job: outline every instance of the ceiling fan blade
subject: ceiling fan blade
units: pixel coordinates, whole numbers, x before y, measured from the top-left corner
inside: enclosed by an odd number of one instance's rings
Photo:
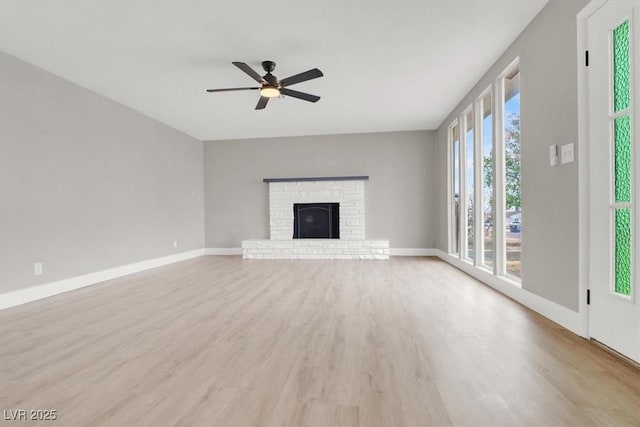
[[[284,88],[280,90],[281,94],[293,97],[311,102],[317,102],[320,98],[319,96],[313,95],[306,93],[293,90],[285,88]]]
[[[232,62],[233,64],[252,78],[259,83],[266,83],[262,76],[261,76],[247,64],[242,62]]]
[[[245,87],[241,88],[233,88],[213,89],[207,89],[206,91],[211,93],[216,92],[238,91],[247,90],[256,90],[261,88],[259,87]]]
[[[265,108],[269,99],[268,97],[261,96],[255,108],[255,110],[260,110]]]
[[[324,75],[319,69],[315,68],[308,71],[295,75],[288,77],[284,79],[279,82],[281,87],[289,86],[295,84],[309,80],[321,77]]]

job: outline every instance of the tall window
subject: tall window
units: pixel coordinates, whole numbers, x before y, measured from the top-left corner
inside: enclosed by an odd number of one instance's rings
[[[522,229],[523,225],[521,203],[521,182],[520,103],[520,74],[518,66],[509,71],[503,80],[504,98],[504,122],[504,157],[505,161],[504,170],[505,187],[504,191],[506,226],[506,232],[504,241],[506,257],[506,270],[507,274],[521,278],[521,270]]]
[[[474,131],[473,110],[469,110],[465,115],[464,119],[465,139],[465,216],[465,220],[467,240],[465,257],[472,260],[474,259],[475,236],[474,235]]]
[[[521,198],[521,138],[520,115],[520,72],[518,58],[497,78],[495,83],[480,93],[473,105],[462,111],[449,127],[450,175],[448,184],[449,192],[450,221],[449,250],[463,260],[492,271],[499,276],[506,275],[517,282],[522,278],[521,267],[523,220]],[[622,135],[625,123],[621,119],[616,131]],[[618,222],[623,226],[623,212]]]
[[[452,215],[451,222],[452,226],[451,235],[451,251],[455,254],[459,254],[460,234],[460,147],[459,126],[457,122],[452,126],[450,127],[451,153],[452,164],[451,169],[453,175],[450,179],[452,180],[452,193],[451,197],[452,209]]]
[[[488,267],[494,266],[495,222],[493,209],[494,203],[494,195],[493,174],[494,170],[493,163],[493,126],[492,103],[492,95],[490,89],[480,101],[480,117],[482,117],[482,140],[481,144],[482,156],[482,204],[483,244],[483,264]]]

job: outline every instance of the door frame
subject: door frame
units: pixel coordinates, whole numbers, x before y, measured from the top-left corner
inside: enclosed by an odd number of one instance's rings
[[[583,336],[590,339],[589,322],[589,307],[587,303],[587,295],[589,287],[589,270],[590,238],[589,234],[590,216],[589,207],[590,197],[589,176],[590,146],[588,117],[589,111],[588,80],[585,53],[587,49],[587,19],[605,4],[608,0],[591,0],[577,15],[577,76],[578,98],[578,166],[579,197],[578,214],[579,239],[578,246],[579,256],[578,260],[579,302],[579,321]]]

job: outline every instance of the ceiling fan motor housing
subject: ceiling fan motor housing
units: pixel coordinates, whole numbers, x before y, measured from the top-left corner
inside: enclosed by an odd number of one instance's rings
[[[275,62],[267,60],[268,61],[264,61],[261,63],[264,70],[268,73],[270,73],[275,70],[276,65]]]

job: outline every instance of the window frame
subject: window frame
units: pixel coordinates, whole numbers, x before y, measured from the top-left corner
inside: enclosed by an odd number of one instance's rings
[[[460,115],[459,120],[460,125],[459,129],[460,145],[460,166],[459,170],[460,174],[460,200],[459,204],[460,208],[460,243],[459,247],[460,251],[460,259],[474,264],[474,260],[467,256],[469,247],[468,234],[468,223],[467,215],[468,211],[467,190],[467,116],[471,115],[473,118],[474,110],[473,103],[464,109]],[[476,254],[475,247],[475,232],[474,235],[474,259]],[[474,216],[475,214],[475,203],[476,199],[474,194]],[[474,128],[474,145],[475,143],[475,126]],[[474,158],[475,156],[475,145],[474,147]],[[474,174],[475,172],[475,163],[474,165]]]
[[[522,286],[522,278],[506,273],[506,192],[505,171],[506,167],[505,140],[505,79],[517,69],[522,80],[520,58],[516,57],[497,77],[492,83],[479,92],[471,104],[466,107],[452,120],[447,129],[447,177],[447,206],[449,254],[480,269],[506,280],[513,285]],[[494,233],[493,254],[493,268],[484,264],[484,213],[482,206],[484,200],[483,185],[484,164],[483,160],[484,128],[482,103],[484,98],[491,94],[493,181],[493,203],[492,208]],[[474,152],[474,219],[473,260],[466,256],[469,248],[468,241],[467,216],[468,205],[467,200],[467,116],[470,112],[473,118]],[[456,247],[455,218],[454,147],[453,128],[458,126],[458,163],[460,226],[457,244],[458,252],[453,251]],[[520,141],[521,147],[523,141],[521,132]],[[522,174],[519,182],[522,189]]]
[[[458,127],[458,153],[460,150],[460,128],[458,119],[456,117],[448,127],[447,132],[448,136],[447,163],[447,181],[448,185],[447,189],[448,199],[447,206],[448,228],[448,252],[452,255],[459,255],[460,251],[460,243],[457,239],[456,233],[455,204],[455,180],[454,176],[456,169],[454,164],[455,160],[454,151],[454,144],[455,140],[453,131],[456,126]],[[458,172],[460,169],[460,159],[458,156]],[[458,250],[455,250],[456,246]],[[460,179],[458,175],[458,180]]]
[[[496,263],[495,274],[517,283],[522,283],[522,277],[518,277],[507,272],[506,265],[507,250],[506,245],[506,187],[506,156],[505,135],[506,131],[505,124],[505,80],[516,68],[520,76],[520,84],[522,81],[522,76],[520,65],[519,57],[516,57],[504,70],[498,77],[495,87],[499,92],[499,120],[500,124],[496,141],[496,154],[499,154],[499,159],[496,155],[496,164],[499,160],[499,169],[495,168],[499,175],[494,175],[494,180],[501,187],[498,193],[498,188],[494,188],[496,208],[500,206],[499,215],[501,221],[500,228],[496,234],[496,257],[499,257],[500,262]],[[520,144],[522,147],[522,131],[520,137]],[[522,173],[520,179],[520,186],[522,189]],[[521,243],[522,241],[522,231],[521,233]]]
[[[491,95],[491,101],[492,127],[495,119],[494,98],[494,85],[490,84],[475,98],[475,108],[476,112],[475,121],[476,123],[474,137],[476,144],[476,150],[475,154],[476,160],[475,177],[476,195],[476,211],[481,214],[476,214],[475,222],[476,232],[476,247],[482,250],[476,250],[475,265],[489,271],[495,270],[495,260],[493,269],[484,264],[484,211],[483,207],[484,199],[484,133],[483,100],[487,95]],[[494,161],[493,175],[494,203],[492,203],[492,213],[495,217],[495,131],[492,129],[491,141],[492,149],[492,161]],[[496,240],[494,236],[493,250],[495,259],[495,251]],[[494,234],[495,236],[495,223],[494,225]],[[481,230],[480,234],[477,230]]]

